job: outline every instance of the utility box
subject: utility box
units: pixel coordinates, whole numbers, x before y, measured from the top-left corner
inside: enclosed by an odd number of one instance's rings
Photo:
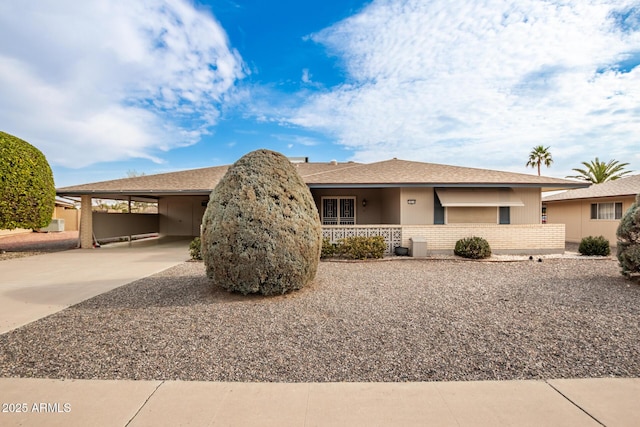
[[[409,239],[410,241],[410,257],[427,257],[427,242],[426,238],[420,237],[413,237]]]
[[[50,224],[46,227],[39,230],[41,232],[63,232],[64,230],[64,219],[55,219],[55,218],[51,220]]]

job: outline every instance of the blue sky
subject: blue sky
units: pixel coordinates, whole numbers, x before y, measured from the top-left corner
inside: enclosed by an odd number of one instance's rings
[[[44,152],[52,166],[57,187],[125,177],[129,171],[149,174],[232,163],[248,151],[265,147],[290,156],[308,156],[313,161],[374,161],[395,158],[532,173],[524,164],[533,145],[549,146],[555,163],[542,173],[563,178],[583,161],[614,159],[630,163],[628,169],[640,173],[640,4],[639,0],[459,0],[309,0],[239,1],[227,0],[40,0],[36,2],[5,0],[0,3],[0,129],[28,141]]]

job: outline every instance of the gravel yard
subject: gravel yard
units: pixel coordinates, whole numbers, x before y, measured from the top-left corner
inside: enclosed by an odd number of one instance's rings
[[[29,232],[4,236],[0,236],[0,261],[10,259],[43,254],[53,252],[71,249],[77,247],[78,243],[78,231],[67,231],[63,232],[53,232],[47,233]]]
[[[447,260],[398,260],[371,262],[321,262],[316,282],[300,291],[279,297],[240,296],[210,287],[201,262],[188,262],[99,296],[14,331],[0,335],[0,376],[67,378],[303,382],[350,381],[419,381],[536,379],[616,376],[640,377],[640,286],[623,278],[614,259],[557,259],[537,261],[501,262],[478,262]]]

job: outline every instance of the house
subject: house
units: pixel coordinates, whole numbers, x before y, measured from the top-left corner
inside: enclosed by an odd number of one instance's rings
[[[566,241],[578,243],[583,238],[589,236],[604,236],[612,246],[616,246],[617,239],[616,232],[621,218],[634,202],[636,195],[640,193],[640,175],[634,175],[603,183],[591,185],[587,188],[571,190],[549,196],[543,197],[543,206],[546,211],[547,223],[552,224],[565,224]]]
[[[79,210],[76,208],[75,204],[71,201],[56,197],[54,209],[52,213],[52,220],[47,227],[40,229],[40,231],[77,231],[79,226],[80,218]],[[24,233],[32,232],[32,230],[19,228],[12,230],[4,230],[0,229],[0,237]]]
[[[347,162],[311,163],[307,161],[294,164],[313,195],[323,226],[323,235],[333,241],[350,236],[383,235],[390,253],[397,246],[410,246],[412,239],[426,239],[429,253],[451,253],[458,239],[474,235],[486,237],[495,253],[551,253],[564,251],[564,225],[541,224],[541,190],[581,188],[588,184],[561,179],[498,171],[392,159],[369,164]],[[81,247],[92,247],[92,234],[99,238],[157,232],[162,235],[183,236],[197,236],[210,193],[227,170],[228,165],[130,178],[59,188],[56,193],[68,197],[80,197],[82,202]],[[91,198],[158,202],[158,214],[123,214],[91,213]]]

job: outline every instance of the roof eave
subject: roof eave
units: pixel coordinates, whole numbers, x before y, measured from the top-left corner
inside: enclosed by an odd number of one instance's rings
[[[471,188],[502,188],[506,187],[513,188],[545,188],[546,191],[551,191],[568,189],[583,188],[588,187],[588,185],[578,184],[538,183],[465,183],[448,183],[437,182],[433,183],[356,183],[346,184],[324,183],[308,183],[307,185],[312,189],[329,189],[352,188],[396,188],[400,187],[409,188],[419,188],[417,187],[428,188],[436,187],[443,188],[454,188],[458,187]]]

